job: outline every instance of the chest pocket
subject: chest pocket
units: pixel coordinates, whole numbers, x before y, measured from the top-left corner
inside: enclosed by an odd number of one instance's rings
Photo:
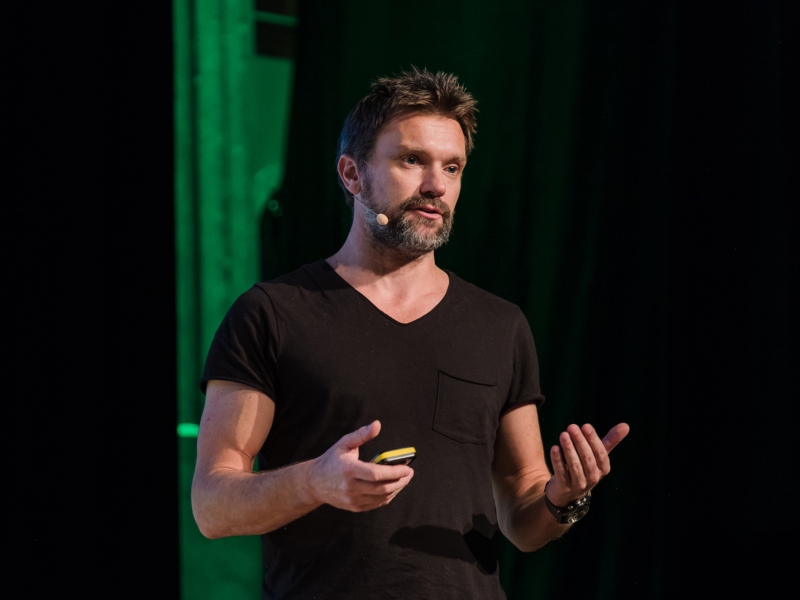
[[[494,428],[497,410],[495,401],[496,385],[473,382],[451,376],[439,370],[438,379],[438,391],[433,426],[433,430],[458,442],[476,444],[485,444],[488,436],[487,429]]]

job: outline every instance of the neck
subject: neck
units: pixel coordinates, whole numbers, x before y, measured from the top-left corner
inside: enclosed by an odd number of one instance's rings
[[[400,255],[395,251],[369,243],[352,231],[341,249],[327,260],[328,264],[346,281],[381,311],[401,323],[409,323],[432,311],[445,296],[449,285],[449,276],[435,265],[433,251],[414,258]]]
[[[429,286],[436,282],[441,282],[442,278],[447,279],[446,274],[437,267],[433,251],[416,256],[406,254],[399,250],[386,247],[375,241],[357,210],[347,238],[340,250],[326,260],[340,275],[357,288],[361,285],[372,285],[382,281],[384,285],[396,285],[413,288]]]

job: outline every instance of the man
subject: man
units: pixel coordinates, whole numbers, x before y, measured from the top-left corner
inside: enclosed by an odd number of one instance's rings
[[[262,535],[265,598],[504,599],[491,539],[498,529],[522,551],[531,551],[560,536],[587,510],[591,491],[610,470],[608,452],[628,434],[627,424],[615,425],[602,440],[590,425],[570,425],[551,449],[552,474],[547,465],[537,417],[541,403],[536,352],[529,325],[519,308],[436,267],[434,253],[448,238],[475,129],[475,102],[453,75],[416,69],[379,80],[347,117],[339,143],[338,176],[354,215],[350,233],[338,253],[270,282],[259,283],[238,298],[223,321],[210,348],[201,385],[206,394],[192,494],[194,517],[206,537]],[[380,452],[412,446],[418,454],[412,465],[379,465],[369,461]]]

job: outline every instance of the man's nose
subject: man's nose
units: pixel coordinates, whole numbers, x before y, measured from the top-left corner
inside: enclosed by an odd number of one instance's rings
[[[443,173],[442,173],[437,169],[427,169],[424,174],[424,178],[420,190],[421,196],[436,198],[443,196],[446,192],[447,188],[447,183]]]

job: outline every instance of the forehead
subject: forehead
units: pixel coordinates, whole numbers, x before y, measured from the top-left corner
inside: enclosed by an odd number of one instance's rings
[[[376,139],[375,154],[380,155],[391,154],[399,150],[408,149],[417,149],[432,153],[447,155],[447,159],[457,157],[466,160],[466,141],[460,125],[455,119],[439,115],[417,114],[411,114],[393,119],[382,127]]]

